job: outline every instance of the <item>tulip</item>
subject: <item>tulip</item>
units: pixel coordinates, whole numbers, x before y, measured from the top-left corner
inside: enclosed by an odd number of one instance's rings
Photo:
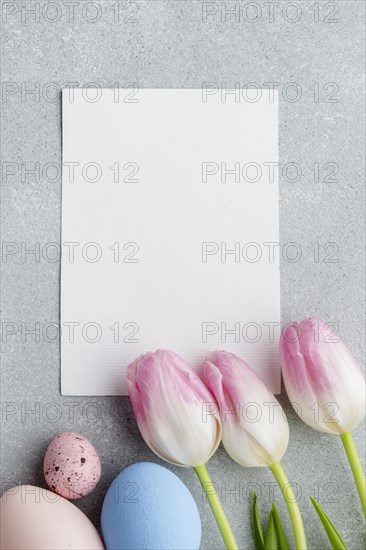
[[[296,548],[302,550],[306,549],[306,540],[300,512],[293,492],[280,462],[288,446],[289,434],[289,429],[287,420],[281,406],[263,382],[251,368],[242,360],[233,354],[222,351],[217,351],[209,355],[204,367],[204,379],[207,386],[215,396],[221,414],[223,434],[222,439],[224,447],[233,460],[243,466],[250,467],[257,467],[268,466],[278,482],[287,504],[294,532]]]
[[[176,465],[195,467],[206,463],[216,450],[221,440],[221,421],[217,409],[213,414],[207,415],[207,422],[202,421],[203,407],[205,403],[214,403],[214,399],[195,372],[176,354],[170,351],[159,350],[154,353],[148,353],[135,360],[128,368],[127,381],[129,393],[139,428],[145,441],[152,451],[161,458]]]
[[[127,369],[127,382],[128,390],[135,416],[141,433],[146,443],[157,456],[173,464],[194,469],[204,489],[227,548],[234,549],[238,548],[216,492],[212,490],[212,484],[205,465],[220,444],[222,433],[221,420],[215,400],[198,375],[176,354],[171,351],[158,350],[154,353],[150,352],[137,358]]]
[[[310,318],[287,326],[282,333],[280,343],[280,351],[283,377],[287,393],[297,413],[305,423],[321,432],[340,435],[349,460],[364,511],[366,514],[366,482],[361,463],[359,459],[352,435],[352,431],[365,416],[365,380],[359,367],[347,348],[333,332],[332,328],[319,319]]]

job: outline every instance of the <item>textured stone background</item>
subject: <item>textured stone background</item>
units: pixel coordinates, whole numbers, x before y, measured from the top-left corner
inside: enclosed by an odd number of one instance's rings
[[[21,163],[40,163],[61,162],[60,88],[74,82],[81,86],[92,82],[105,87],[136,82],[142,87],[200,87],[203,81],[222,82],[228,87],[240,84],[277,82],[280,92],[280,163],[298,162],[302,175],[297,182],[291,169],[280,176],[281,243],[297,242],[303,253],[298,261],[282,260],[282,323],[314,314],[338,325],[340,334],[360,362],[364,365],[364,134],[364,103],[363,88],[365,4],[360,1],[320,2],[318,13],[314,1],[272,3],[272,17],[264,2],[240,2],[240,19],[221,11],[221,2],[179,1],[140,1],[130,4],[111,2],[75,2],[73,21],[66,3],[58,0],[51,5],[41,2],[2,2],[3,84],[6,92],[2,99],[3,163],[15,162],[20,171],[2,179],[2,240],[31,248],[37,243],[60,242],[60,178],[21,176]],[[156,460],[140,438],[127,398],[68,398],[59,395],[59,345],[29,335],[23,343],[20,331],[3,342],[2,399],[2,472],[3,488],[25,482],[43,485],[42,458],[52,435],[64,430],[78,430],[93,441],[102,458],[103,478],[97,491],[77,503],[97,525],[104,493],[117,472],[133,461]],[[290,480],[297,483],[310,549],[330,547],[308,499],[310,494],[317,495],[352,550],[364,547],[361,510],[340,440],[314,432],[300,422],[289,407],[285,396],[281,396],[291,424],[291,441],[283,462]],[[59,321],[59,264],[28,256],[23,263],[20,251],[2,261],[3,281],[3,322],[32,325]],[[209,470],[223,496],[225,507],[241,548],[252,548],[249,519],[250,493],[255,482],[264,519],[268,517],[274,482],[267,469],[244,470],[232,462],[222,449],[209,462]],[[199,505],[203,523],[202,549],[223,548],[219,534],[192,471],[174,468],[191,490]],[[273,492],[289,532],[287,516],[277,488]],[[359,451],[364,455],[362,427],[355,432]],[[39,85],[39,96],[25,93]],[[205,19],[202,9],[218,12]],[[314,164],[319,163],[319,178],[314,177]],[[39,18],[28,11],[35,7],[40,10]],[[335,166],[335,162],[339,170],[332,178],[328,176]],[[251,22],[255,16],[254,8],[261,17]],[[319,259],[313,255],[319,246]],[[228,10],[235,2],[226,2]]]

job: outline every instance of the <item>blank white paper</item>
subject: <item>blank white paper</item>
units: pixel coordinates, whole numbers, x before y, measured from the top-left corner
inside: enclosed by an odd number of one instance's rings
[[[199,372],[209,350],[222,349],[235,353],[249,363],[276,394],[280,392],[280,371],[278,353],[280,321],[278,193],[278,93],[268,90],[254,90],[232,94],[210,87],[208,92],[196,89],[63,90],[63,132],[61,312],[61,389],[63,395],[126,395],[125,373],[128,365],[139,355],[159,348],[174,350]]]

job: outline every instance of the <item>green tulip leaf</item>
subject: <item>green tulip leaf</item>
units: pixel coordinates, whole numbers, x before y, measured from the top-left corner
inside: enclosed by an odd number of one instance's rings
[[[276,507],[274,503],[272,503],[272,510],[274,522],[275,525],[278,542],[279,550],[290,550],[290,546],[289,544],[284,530]]]
[[[275,524],[273,515],[273,511],[271,511],[269,518],[269,520],[267,530],[265,536],[264,542],[265,550],[277,550],[277,541]]]
[[[337,530],[323,509],[317,501],[312,497],[310,497],[312,503],[323,525],[329,540],[334,550],[347,550],[346,546]]]
[[[252,519],[252,526],[253,538],[256,550],[266,550],[264,544],[264,539],[262,531],[260,517],[257,505],[257,496],[255,492],[253,492],[253,496]]]

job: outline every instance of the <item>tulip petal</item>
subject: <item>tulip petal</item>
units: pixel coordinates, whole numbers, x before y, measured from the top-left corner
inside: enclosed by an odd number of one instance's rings
[[[288,326],[282,333],[280,343],[280,351],[283,377],[287,393],[296,411],[305,423],[322,432],[339,434],[353,430],[365,414],[365,380],[358,365],[346,347],[333,332],[331,327],[319,319],[315,318],[310,318]]]
[[[204,380],[216,399],[221,413],[223,434],[223,444],[228,453],[235,461],[244,466],[267,466],[281,459],[288,445],[289,431],[287,420],[279,403],[263,382],[249,366],[237,356],[223,351],[217,351],[209,355],[204,367]]]
[[[153,452],[163,459],[175,464],[195,467],[206,463],[215,451],[221,440],[221,422],[216,401],[195,372],[174,352],[166,350],[158,350],[154,353],[150,352],[136,359],[128,368],[127,381],[129,394],[139,428],[144,439]]]

